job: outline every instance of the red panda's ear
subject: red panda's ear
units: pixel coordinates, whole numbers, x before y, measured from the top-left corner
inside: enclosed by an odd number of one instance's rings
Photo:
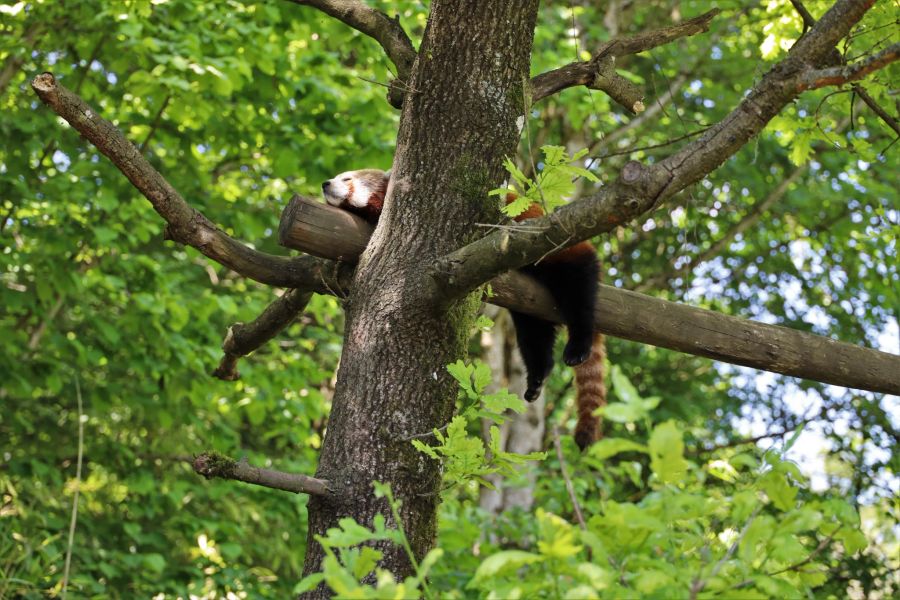
[[[386,181],[390,179],[391,173],[391,169],[390,169],[384,172],[384,178]]]

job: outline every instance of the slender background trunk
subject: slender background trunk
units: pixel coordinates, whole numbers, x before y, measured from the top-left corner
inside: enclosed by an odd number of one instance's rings
[[[457,387],[444,367],[464,356],[480,296],[471,294],[445,312],[436,309],[435,286],[423,275],[433,259],[471,241],[480,230],[476,222],[496,222],[499,208],[486,194],[503,179],[502,159],[515,153],[525,102],[523,89],[528,80],[530,52],[538,1],[436,0],[433,5],[405,99],[386,208],[356,272],[353,291],[346,305],[347,318],[342,359],[330,418],[317,474],[338,486],[337,500],[310,499],[306,574],[318,570],[324,553],[315,538],[347,516],[368,524],[378,512],[390,517],[384,502],[373,497],[372,481],[387,482],[403,503],[400,515],[414,553],[421,558],[434,544],[440,480],[439,466],[414,450],[407,439],[445,424],[452,415]],[[385,544],[382,565],[401,578],[410,571],[403,549]],[[320,587],[312,595],[325,596],[328,592]]]

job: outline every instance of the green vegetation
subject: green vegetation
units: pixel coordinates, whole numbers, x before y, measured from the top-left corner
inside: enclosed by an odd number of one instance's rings
[[[475,360],[448,367],[460,384],[459,412],[444,431],[409,442],[445,466],[437,549],[417,563],[417,575],[402,582],[377,571],[374,587],[357,581],[374,569],[378,552],[356,545],[371,538],[405,542],[389,512],[370,529],[348,520],[324,538],[329,554],[323,574],[302,582],[308,497],[195,475],[191,457],[210,450],[287,472],[313,474],[327,421],[344,320],[338,299],[319,295],[282,335],[240,363],[241,380],[227,383],[211,378],[228,325],[253,320],[274,297],[273,289],[242,279],[190,249],[163,240],[164,222],[113,165],[39,103],[27,83],[48,69],[122,129],[185,199],[233,236],[276,255],[278,215],[293,193],[317,195],[321,181],[343,170],[391,165],[399,114],[383,100],[392,66],[377,43],[319,12],[287,2],[156,0],[83,1],[0,4],[0,410],[0,597],[42,598],[61,594],[67,554],[71,556],[68,593],[75,598],[215,597],[282,598],[322,579],[342,594],[363,597],[716,597],[890,597],[898,594],[898,489],[900,406],[894,398],[768,375],[640,344],[609,338],[611,402],[604,410],[605,438],[582,456],[566,435],[559,454],[520,456],[479,435],[481,419],[498,422],[523,405],[513,394],[485,392],[491,374]],[[771,122],[765,132],[699,185],[638,223],[596,240],[609,284],[897,352],[899,173],[894,133],[847,88],[811,91]],[[684,139],[719,121],[804,29],[789,1],[742,7],[727,2],[709,32],[619,62],[621,73],[646,90],[646,107],[673,92],[663,109],[638,126],[602,93],[576,87],[532,106],[519,154],[509,162],[524,198],[547,200],[583,194],[615,178],[626,160],[656,161]],[[610,37],[595,3],[544,3],[535,36],[534,73],[564,65]],[[498,472],[520,486],[522,469],[537,473],[534,509],[489,514],[478,507],[478,486]],[[621,20],[623,34],[667,25],[674,14],[698,15],[717,3],[633,3]],[[882,1],[871,10],[842,52],[856,58],[896,31],[896,4]],[[547,422],[571,430],[572,370],[557,367],[547,385]],[[413,41],[422,38],[427,2],[369,2],[399,17]],[[896,64],[865,81],[868,94],[895,115]],[[798,450],[821,445],[821,461],[797,465]],[[79,508],[70,545],[68,532],[76,490]],[[816,17],[831,3],[804,2]],[[390,489],[374,488],[395,509]],[[561,470],[565,465],[575,493],[569,494]]]

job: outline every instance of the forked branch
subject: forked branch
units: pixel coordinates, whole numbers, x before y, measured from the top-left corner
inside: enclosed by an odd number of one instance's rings
[[[796,81],[798,92],[829,86],[842,85],[853,81],[857,81],[899,59],[900,59],[900,43],[895,43],[884,50],[864,60],[841,66],[809,70],[801,74]]]
[[[708,31],[710,22],[721,10],[714,9],[706,13],[677,25],[645,32],[632,36],[616,38],[605,43],[593,54],[591,60],[575,62],[560,68],[543,73],[532,79],[532,101],[536,102],[566,88],[584,85],[592,89],[598,89],[607,93],[618,103],[634,114],[643,110],[643,105],[637,104],[643,95],[640,89],[615,73],[615,61],[617,57],[638,53],[669,43],[677,39]]]
[[[391,18],[383,12],[374,9],[360,0],[290,0],[294,3],[313,7],[341,21],[347,25],[376,40],[382,47],[388,57],[395,65],[400,86],[391,86],[389,102],[398,109],[402,103],[402,92],[416,57],[416,52],[409,38],[397,20]]]
[[[289,325],[306,306],[313,293],[304,290],[294,289],[287,291],[268,306],[256,319],[249,323],[236,323],[228,328],[222,347],[224,354],[218,366],[212,373],[214,377],[229,381],[237,380],[240,376],[237,370],[237,360],[251,353],[273,338],[282,330]]]

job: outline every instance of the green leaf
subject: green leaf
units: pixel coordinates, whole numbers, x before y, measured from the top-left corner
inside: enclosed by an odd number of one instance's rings
[[[603,438],[588,448],[588,455],[599,460],[604,460],[610,457],[623,452],[633,452],[649,453],[648,447],[630,440],[622,438]]]
[[[651,433],[648,445],[651,457],[651,468],[658,477],[665,483],[674,483],[680,481],[686,473],[688,465],[687,461],[683,458],[684,448],[682,433],[678,428],[674,421],[668,421],[655,427]]]
[[[781,510],[789,510],[794,507],[794,502],[798,492],[796,488],[792,486],[784,474],[774,470],[768,472],[759,479],[759,486],[766,494],[775,506]]]
[[[502,572],[516,569],[522,566],[539,562],[543,560],[543,557],[537,554],[519,550],[508,550],[495,553],[484,560],[477,569],[473,578],[467,587],[468,588],[476,587],[482,580],[491,578],[496,576]]]

